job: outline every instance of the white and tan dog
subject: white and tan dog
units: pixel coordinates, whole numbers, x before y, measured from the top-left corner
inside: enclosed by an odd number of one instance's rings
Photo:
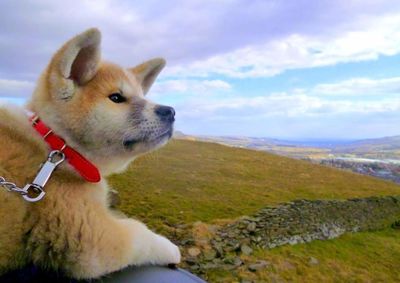
[[[34,203],[26,202],[19,194],[7,191],[0,187],[0,272],[3,273],[32,263],[43,268],[62,271],[73,278],[95,278],[131,265],[180,263],[180,253],[178,247],[165,238],[152,232],[143,223],[114,214],[108,207],[107,195],[109,189],[104,176],[124,170],[135,157],[165,144],[172,135],[175,112],[173,108],[154,104],[145,99],[145,95],[165,64],[164,59],[153,59],[131,69],[124,69],[114,64],[100,61],[101,33],[96,29],[90,29],[68,41],[54,56],[39,80],[37,87],[28,106],[29,110],[36,113],[53,132],[64,139],[67,145],[80,153],[98,168],[103,178],[99,183],[86,182],[66,161],[58,167],[45,188],[46,194],[41,201]],[[34,130],[23,109],[0,108],[0,176],[22,187],[33,180],[37,174],[39,165],[46,160],[50,150],[43,138]]]

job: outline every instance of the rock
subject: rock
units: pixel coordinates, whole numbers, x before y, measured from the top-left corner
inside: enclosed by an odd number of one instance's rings
[[[256,223],[252,222],[250,223],[249,223],[247,227],[247,231],[252,232],[254,232],[256,229]]]
[[[241,231],[237,230],[233,230],[235,231],[229,231],[227,236],[229,237],[227,238],[236,238],[236,237],[239,233]]]
[[[252,254],[253,250],[253,249],[246,244],[242,244],[244,245],[241,245],[240,249],[241,251],[244,255],[248,255]]]
[[[191,266],[196,264],[197,262],[197,260],[195,258],[189,257],[185,259],[185,262],[189,265]]]
[[[204,251],[204,259],[207,261],[212,261],[215,257],[216,259],[216,255],[217,255],[215,250],[211,249]]]
[[[233,262],[234,266],[237,267],[241,266],[243,263],[243,261],[238,257],[236,257]]]
[[[200,255],[201,253],[200,249],[196,247],[192,247],[188,249],[188,252],[189,256],[194,257],[196,257]]]
[[[203,265],[202,268],[205,269],[213,269],[218,268],[218,265],[213,263],[207,263]]]
[[[240,247],[240,243],[236,242],[228,242],[226,247],[223,249],[227,252],[239,251],[241,246]]]
[[[319,260],[314,257],[310,257],[309,260],[309,265],[318,265],[319,264]]]
[[[229,265],[235,268],[236,268],[242,265],[243,263],[240,257],[236,257],[231,255],[229,255],[222,260],[222,261],[225,265]]]
[[[266,268],[270,263],[266,261],[262,260],[258,261],[256,263],[252,264],[249,265],[248,268],[250,271],[255,272],[262,269]]]
[[[260,243],[262,241],[262,237],[258,236],[259,237],[255,237],[253,240],[253,242]]]
[[[221,257],[224,253],[223,245],[220,243],[215,243],[213,246],[214,249],[216,250],[218,258],[219,257]]]
[[[235,258],[232,256],[228,256],[224,258],[223,261],[225,264],[232,264],[233,266]]]

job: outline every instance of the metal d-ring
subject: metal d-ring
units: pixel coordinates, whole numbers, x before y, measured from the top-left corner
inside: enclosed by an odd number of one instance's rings
[[[65,149],[65,142],[64,145],[60,150],[55,150],[51,151],[48,157],[48,160],[46,161],[50,162],[56,166],[57,166],[62,163],[65,159],[65,154],[61,151]],[[57,160],[52,159],[58,156],[60,158]]]

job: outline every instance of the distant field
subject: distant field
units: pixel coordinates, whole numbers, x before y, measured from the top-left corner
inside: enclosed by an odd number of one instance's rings
[[[120,193],[122,201],[120,209],[129,215],[144,219],[152,226],[159,228],[164,224],[191,223],[199,220],[208,222],[218,219],[230,219],[253,213],[262,207],[296,199],[339,199],[357,197],[388,195],[400,195],[400,186],[390,182],[293,159],[262,152],[236,148],[210,143],[180,140],[174,140],[167,146],[156,152],[138,159],[126,173],[110,178],[111,183]]]

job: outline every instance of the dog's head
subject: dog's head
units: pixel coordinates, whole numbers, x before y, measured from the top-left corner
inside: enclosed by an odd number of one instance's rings
[[[68,41],[54,56],[40,79],[29,106],[46,123],[71,146],[82,152],[103,169],[103,173],[111,173],[119,170],[126,165],[135,157],[165,144],[172,137],[175,112],[172,107],[158,105],[146,100],[145,96],[159,73],[165,65],[165,60],[159,58],[151,60],[133,68],[124,69],[114,64],[101,61],[100,56],[101,33],[96,29],[90,29]],[[99,163],[108,163],[107,167]]]

